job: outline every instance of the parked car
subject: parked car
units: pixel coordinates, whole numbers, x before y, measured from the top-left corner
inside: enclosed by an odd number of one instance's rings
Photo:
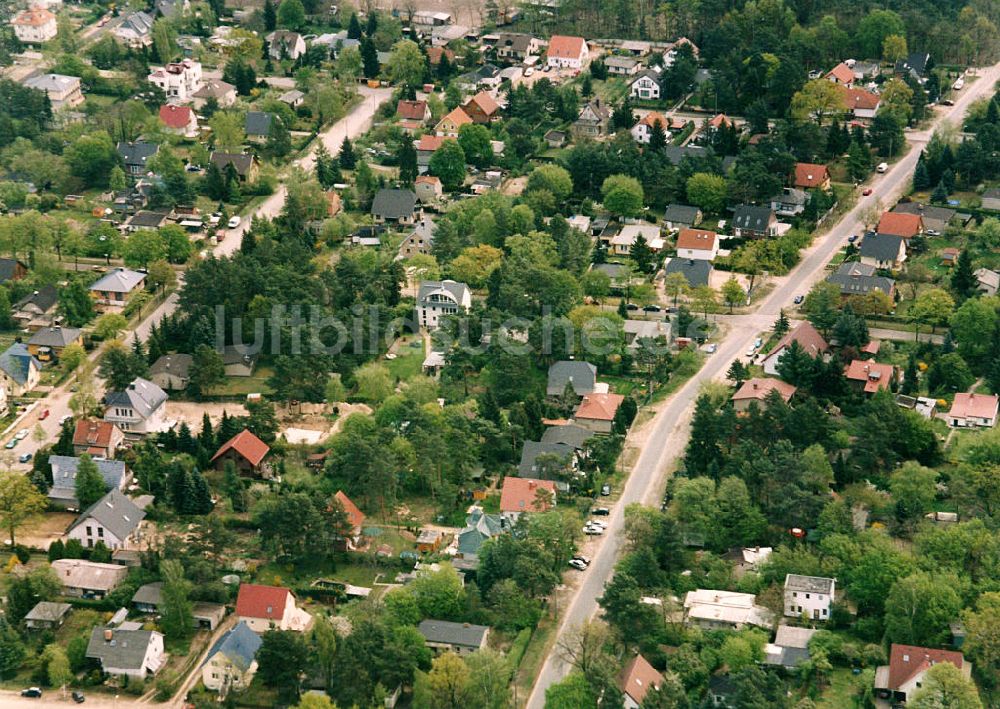
[[[39,416],[39,420],[44,420],[48,418],[50,414],[50,410],[46,409],[41,412]]]
[[[643,312],[648,312],[657,313],[662,311],[661,307],[657,305],[653,304],[654,305],[648,305],[643,308]]]
[[[237,215],[230,218],[227,225],[229,229],[233,229],[238,227],[241,222],[241,217]]]
[[[867,187],[862,191],[863,196],[867,196],[871,195],[873,191],[871,187]]]
[[[709,354],[714,354],[717,350],[717,343],[711,343],[703,346],[703,351]]]
[[[610,515],[610,509],[607,507],[597,507],[592,509],[591,514],[601,516],[606,516]]]
[[[85,697],[83,693],[78,691],[74,691],[71,695],[72,698],[75,703],[85,703]]]
[[[925,231],[927,235],[936,237],[941,235],[941,231],[933,229],[929,229]]]
[[[639,310],[639,306],[637,304],[631,303],[627,303],[626,306],[626,310],[631,311],[635,311]]]
[[[72,420],[73,417],[72,414],[66,414],[59,419],[59,423],[60,427],[62,426],[68,421]]]
[[[19,457],[19,462],[23,464],[28,462],[33,458],[32,453],[26,452]]]
[[[593,527],[596,527],[606,531],[607,528],[607,523],[603,521],[592,519],[587,524]]]
[[[524,77],[529,77],[533,75],[534,73],[534,69],[532,68],[527,68],[524,72]]]
[[[587,535],[600,535],[604,533],[605,529],[599,526],[593,525],[588,522],[583,528],[583,532]]]
[[[574,557],[568,561],[570,566],[578,570],[582,571],[586,569],[588,565],[581,559]]]
[[[856,242],[859,237],[855,234],[853,234],[849,236],[848,241],[849,243],[853,243]]]
[[[888,168],[888,164],[885,162],[883,162],[878,164],[876,168],[877,172],[882,173],[883,173],[887,172]]]
[[[26,429],[20,429],[15,435],[15,437],[18,441],[23,440],[29,435],[29,431]]]
[[[954,101],[949,99],[947,99],[940,102],[945,106],[954,106]]]
[[[762,338],[758,337],[759,338],[756,338],[753,345],[754,349],[758,349],[762,346],[763,342]]]
[[[611,488],[610,484],[606,484],[608,483],[602,485],[601,491],[601,495],[604,496],[609,496],[611,493]]]
[[[35,698],[39,698],[42,696],[42,692],[40,688],[36,687],[31,687],[22,690],[20,694],[22,697]]]
[[[13,449],[17,444],[19,442],[17,438],[12,438],[11,440],[6,443],[4,447],[9,450],[9,449]]]
[[[804,301],[804,296],[800,294],[800,295],[795,296],[793,303],[797,305],[800,304]]]
[[[209,226],[215,226],[219,224],[222,216],[221,212],[216,212],[211,214],[209,218]]]

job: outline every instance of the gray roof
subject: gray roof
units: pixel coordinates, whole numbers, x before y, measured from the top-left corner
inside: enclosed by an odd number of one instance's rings
[[[136,213],[127,221],[129,225],[135,227],[141,227],[158,228],[167,220],[167,214],[163,213],[143,210]]]
[[[486,626],[437,620],[424,620],[419,624],[418,629],[428,642],[452,644],[463,647],[476,648],[480,647],[489,628]]]
[[[228,153],[217,151],[213,151],[210,157],[210,161],[217,166],[220,170],[224,170],[227,165],[232,163],[238,175],[247,176],[254,162],[254,155],[247,153]]]
[[[270,134],[270,130],[273,118],[271,113],[256,111],[248,111],[245,120],[245,131],[248,136],[266,137]]]
[[[64,347],[80,338],[82,331],[78,328],[55,326],[38,330],[28,341],[28,345],[35,345],[43,347]]]
[[[64,587],[106,592],[118,586],[124,578],[127,572],[126,567],[115,564],[100,563],[79,559],[58,559],[50,563]]]
[[[865,235],[860,248],[860,255],[863,257],[869,257],[881,262],[890,261],[895,261],[898,257],[900,250],[900,244],[904,241],[902,237],[895,235],[881,234],[870,232]]]
[[[174,375],[183,379],[188,378],[191,367],[193,363],[193,357],[188,354],[181,353],[164,355],[159,358],[150,366],[149,371],[150,376],[163,373]]]
[[[603,263],[599,264],[595,264],[592,268],[592,270],[601,272],[606,274],[613,280],[622,278],[625,274],[625,269],[624,265],[615,263]]]
[[[142,11],[139,11],[128,14],[117,30],[129,30],[139,36],[148,35],[152,28],[154,21],[152,16]]]
[[[136,506],[131,500],[117,489],[113,489],[83,512],[67,531],[71,531],[89,519],[93,519],[119,539],[123,539],[127,537],[135,530],[146,515],[145,511]]]
[[[876,275],[877,271],[876,267],[858,262],[846,262],[841,265],[836,272],[827,277],[827,281],[840,287],[842,295],[863,295],[875,290],[879,290],[887,294],[891,292],[895,284],[893,279],[882,276]]]
[[[141,272],[119,267],[107,273],[90,286],[90,291],[95,291],[121,293],[126,294],[131,292],[137,286],[145,280],[146,274]]]
[[[217,654],[221,653],[241,671],[245,671],[251,666],[262,643],[262,637],[251,630],[244,621],[240,621],[237,625],[222,636],[211,648],[205,658],[206,663]]]
[[[710,275],[714,268],[710,260],[675,258],[670,258],[666,265],[665,270],[665,275],[676,273],[682,273],[687,280],[690,286],[695,287],[708,284]]]
[[[662,87],[663,78],[660,72],[658,72],[650,68],[644,70],[635,76],[630,83],[634,83],[642,78],[647,78],[653,81]]]
[[[901,202],[894,207],[891,211],[896,213],[915,214],[922,216],[926,220],[939,221],[945,223],[950,222],[955,216],[958,210],[934,205],[928,205],[916,202]]]
[[[808,203],[810,199],[810,195],[806,191],[799,189],[785,187],[781,195],[777,195],[772,198],[772,203],[796,205],[804,205]]]
[[[305,94],[301,91],[293,89],[284,93],[279,97],[279,101],[289,104],[294,103],[304,98]]]
[[[666,209],[664,215],[664,222],[674,222],[693,225],[697,219],[700,211],[697,207],[677,204],[671,204]]]
[[[27,270],[27,266],[23,263],[15,259],[9,258],[0,258],[0,283],[5,282],[9,280],[14,279],[17,274],[17,269],[19,265]]]
[[[831,595],[833,589],[835,580],[831,578],[800,575],[796,574],[786,574],[785,589],[789,590]]]
[[[895,65],[895,70],[900,73],[909,72],[919,77],[923,77],[930,59],[930,54],[926,52],[914,52],[909,54],[905,60],[898,60]]]
[[[224,347],[221,356],[225,366],[240,364],[252,367],[258,357],[258,353],[248,351],[252,349],[251,346],[242,345],[228,345]]]
[[[733,220],[733,226],[736,228],[758,231],[763,231],[767,229],[773,217],[773,212],[769,206],[747,205],[740,205],[736,208]]]
[[[663,148],[663,153],[666,157],[673,165],[677,165],[681,163],[685,157],[698,158],[707,157],[707,151],[704,147],[687,145],[688,146],[680,146],[668,145]]]
[[[457,304],[461,306],[464,302],[465,298],[469,295],[469,287],[464,283],[448,280],[442,281],[421,281],[419,288],[417,298],[418,305],[423,304],[431,295],[444,291],[451,295]]]
[[[571,446],[577,449],[582,449],[588,440],[595,435],[592,431],[576,424],[566,424],[564,425],[547,427],[541,438],[541,443],[556,444],[562,444]]]
[[[41,363],[31,355],[24,344],[16,342],[0,355],[0,369],[15,382],[20,385],[26,385],[32,367],[41,370]]]
[[[550,365],[548,372],[547,395],[556,396],[562,395],[566,388],[567,383],[572,382],[574,391],[580,396],[592,393],[595,389],[597,373],[596,366],[587,362],[581,361],[563,360]]]
[[[162,601],[162,596],[163,582],[152,582],[139,587],[136,591],[131,600],[133,604],[139,604],[153,606],[159,606]]]
[[[154,631],[115,629],[100,627],[93,628],[86,654],[87,657],[100,660],[103,666],[108,669],[137,670],[142,668],[146,653]],[[110,633],[111,639],[107,640],[104,633]]]
[[[501,515],[486,514],[477,509],[472,512],[467,518],[465,528],[457,535],[458,549],[461,554],[475,555],[484,541],[501,533],[504,528],[504,519]]]
[[[53,285],[46,285],[19,300],[14,306],[14,310],[20,310],[25,308],[30,305],[35,307],[42,313],[48,312],[58,301],[58,291]]]
[[[131,408],[143,419],[147,418],[168,399],[168,395],[158,386],[143,378],[136,378],[124,391],[110,391],[105,394],[104,403],[110,407],[117,406]]]
[[[575,446],[564,443],[554,443],[531,441],[524,441],[521,458],[518,468],[518,475],[521,477],[541,479],[547,478],[534,468],[538,457],[544,455],[552,455],[564,460],[568,463],[576,450]]]
[[[116,148],[118,153],[126,166],[145,167],[148,159],[156,155],[159,148],[158,144],[148,142],[139,140],[131,143],[127,142],[118,142]]]
[[[48,458],[51,467],[53,483],[48,493],[48,498],[72,502],[76,502],[76,477],[78,470],[80,458],[60,455],[53,455]],[[126,475],[126,466],[123,461],[100,459],[93,459],[95,464],[104,481],[107,490],[116,490],[121,488],[122,482]]]
[[[208,80],[203,83],[202,87],[192,94],[194,98],[221,98],[230,92],[235,91],[235,86],[224,81],[220,80]]]
[[[412,217],[417,205],[417,198],[413,191],[406,189],[381,189],[375,194],[371,210],[372,214],[380,218],[395,220]]]
[[[59,74],[50,73],[28,78],[22,83],[25,87],[43,91],[47,93],[63,93],[70,90],[74,86],[80,86],[80,79],[76,77]]]
[[[67,614],[71,607],[71,604],[45,601],[41,601],[34,606],[24,618],[25,621],[58,622],[61,618]]]
[[[606,56],[603,61],[606,67],[618,67],[628,69],[630,69],[641,63],[641,61],[633,57],[628,56]]]

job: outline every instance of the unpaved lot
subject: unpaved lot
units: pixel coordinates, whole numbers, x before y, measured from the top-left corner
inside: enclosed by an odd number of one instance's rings
[[[245,406],[241,403],[203,403],[168,401],[166,405],[166,416],[167,420],[186,423],[195,432],[200,431],[204,414],[207,413],[213,425],[217,424],[221,420],[223,413],[227,412],[229,416],[244,416],[248,413]]]
[[[77,516],[73,513],[63,512],[53,512],[42,515],[18,530],[15,541],[28,547],[40,549],[47,549],[52,541],[62,537],[67,529]]]

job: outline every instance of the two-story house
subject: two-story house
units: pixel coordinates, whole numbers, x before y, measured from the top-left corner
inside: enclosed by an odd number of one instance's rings
[[[256,655],[262,643],[261,637],[250,629],[246,622],[240,622],[232,629],[226,632],[210,649],[202,665],[201,672],[203,684],[211,691],[222,692],[231,689],[240,690],[245,689],[250,685],[257,669]]]
[[[682,228],[677,236],[676,248],[678,258],[712,261],[718,255],[719,241],[717,233],[707,230],[688,228]]]
[[[834,600],[836,580],[832,578],[787,574],[784,586],[784,615],[791,617],[800,617],[804,615],[811,620],[829,620],[831,607]]]
[[[662,84],[663,79],[660,71],[656,68],[652,68],[642,71],[632,79],[629,85],[629,92],[631,97],[643,100],[659,100],[663,91]]]
[[[872,266],[877,269],[896,270],[901,269],[907,257],[906,241],[902,236],[869,232],[864,236],[859,251],[861,264]]]
[[[162,389],[146,379],[137,378],[123,390],[106,392],[103,403],[105,408],[104,420],[114,424],[127,435],[142,435],[162,431],[165,426],[165,406],[168,396]]]
[[[16,342],[0,355],[0,383],[5,391],[12,397],[21,397],[36,387],[40,380],[42,364],[29,351],[26,345],[20,342]]]
[[[231,165],[235,171],[240,183],[255,183],[259,174],[260,162],[256,155],[249,153],[229,153],[218,151],[213,151],[210,156],[210,162],[215,165],[225,174],[227,167]]]
[[[136,547],[140,539],[140,525],[146,513],[118,489],[113,489],[83,512],[65,533],[68,539],[77,539],[84,547],[91,548],[99,541],[112,550],[120,548],[130,549]]]
[[[611,113],[610,109],[599,97],[595,97],[585,104],[581,110],[576,121],[572,125],[571,129],[574,136],[578,139],[585,138],[596,139],[606,135],[609,129]]]
[[[47,363],[57,360],[65,348],[71,345],[82,345],[82,332],[79,328],[65,327],[58,325],[40,329],[34,333],[27,343],[29,353],[43,363]]]
[[[80,505],[76,495],[76,480],[80,458],[71,456],[51,455],[48,460],[51,468],[52,484],[47,494],[50,503],[53,507],[77,510]],[[123,461],[98,458],[93,460],[104,481],[106,491],[123,490],[132,478]]]
[[[501,118],[499,105],[490,93],[485,91],[481,91],[476,94],[467,102],[463,105],[462,109],[475,124],[488,124],[496,121]]]
[[[116,150],[121,159],[127,174],[134,176],[140,176],[150,172],[149,161],[158,153],[159,145],[148,141],[138,140],[134,142],[127,142],[121,141],[117,143]]]
[[[303,37],[297,32],[282,29],[271,32],[265,38],[268,45],[268,54],[271,59],[277,61],[288,59],[295,61],[305,53],[307,49]]]
[[[57,33],[57,18],[53,13],[46,9],[39,7],[33,7],[20,13],[11,21],[11,25],[18,40],[26,44],[41,44],[55,38]]]
[[[100,312],[121,312],[127,304],[131,297],[144,289],[145,285],[146,274],[125,268],[119,267],[107,273],[90,286],[90,292],[95,304],[96,309]]]
[[[776,236],[777,231],[777,219],[772,209],[768,206],[749,205],[743,204],[736,208],[732,222],[734,236],[741,238],[759,238]]]
[[[308,612],[297,607],[295,595],[288,589],[280,587],[251,584],[241,584],[238,594],[235,613],[240,622],[245,623],[254,633],[263,633],[272,629],[286,631],[306,632],[312,626],[313,618]]]
[[[555,68],[581,69],[588,60],[590,55],[588,44],[584,38],[571,36],[554,35],[550,38],[546,53],[548,66]]]
[[[81,88],[81,83],[78,77],[52,73],[27,78],[23,83],[24,86],[46,93],[55,112],[65,108],[72,108],[84,102],[84,98]]]
[[[99,661],[103,672],[109,675],[143,680],[153,676],[166,664],[167,656],[165,652],[162,633],[152,630],[94,627],[85,653],[87,658]]]
[[[435,135],[442,137],[458,138],[460,128],[464,125],[473,123],[472,119],[465,111],[462,107],[456,107],[439,121],[435,128]]]
[[[434,329],[438,327],[442,317],[468,312],[471,305],[471,292],[466,284],[450,280],[442,281],[424,281],[420,283],[416,305],[416,315],[418,324],[422,327],[428,329]]]
[[[248,429],[244,429],[222,445],[211,459],[211,463],[219,470],[223,470],[227,461],[232,461],[240,475],[251,477],[270,477],[270,466],[264,461],[271,449],[267,444]]]
[[[76,422],[73,439],[74,454],[78,456],[87,453],[94,457],[113,458],[117,450],[124,443],[124,433],[113,423],[84,418]]]
[[[179,102],[184,102],[192,99],[194,94],[202,87],[202,67],[199,62],[189,59],[184,60],[153,69],[146,79],[163,90],[168,99],[174,99]]]
[[[874,688],[878,697],[889,702],[894,706],[902,705],[921,688],[927,671],[936,664],[947,662],[953,664],[967,680],[971,675],[972,665],[964,659],[960,652],[893,643],[890,649],[889,664],[877,668],[875,673]]]

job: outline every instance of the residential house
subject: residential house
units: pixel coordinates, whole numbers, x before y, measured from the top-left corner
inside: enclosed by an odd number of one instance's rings
[[[351,526],[351,531],[350,536],[346,539],[342,540],[346,549],[353,550],[360,548],[363,531],[363,525],[366,517],[351,499],[342,491],[338,490],[334,497],[340,504]]]
[[[661,674],[640,654],[636,654],[624,667],[619,677],[619,688],[622,693],[622,702],[625,709],[640,709],[646,696],[651,689],[655,692],[660,690],[664,680]]]
[[[115,487],[103,497],[81,513],[75,522],[68,528],[66,535],[68,539],[77,539],[84,547],[91,548],[100,540],[111,550],[119,548],[135,548],[140,538],[140,525],[145,516],[145,511],[141,509],[129,498]]]
[[[245,131],[248,141],[258,143],[266,141],[270,133],[272,123],[275,119],[274,115],[268,112],[254,111],[247,111],[245,119]]]
[[[417,254],[430,254],[433,243],[435,225],[432,219],[425,215],[410,233],[406,235],[400,245],[397,255],[397,259],[405,259]]]
[[[51,327],[42,328],[35,332],[28,341],[28,352],[44,364],[58,359],[65,347],[76,344],[82,346],[82,331],[78,328],[64,327],[56,325]]]
[[[226,377],[248,377],[252,376],[258,357],[258,353],[251,353],[249,348],[244,345],[226,345],[221,353]]]
[[[496,121],[501,118],[500,107],[491,94],[485,91],[480,91],[471,98],[463,105],[462,109],[473,122],[477,124],[488,124]]]
[[[313,619],[308,612],[297,607],[295,595],[288,589],[280,587],[241,583],[238,594],[235,613],[240,622],[245,623],[254,633],[263,633],[271,629],[286,631],[306,632],[312,625]]]
[[[418,206],[415,193],[407,189],[393,189],[383,188],[376,193],[371,208],[371,213],[376,223],[380,224],[390,222],[402,225],[413,225],[419,217],[421,210]]]
[[[890,650],[889,664],[877,667],[875,675],[874,688],[878,697],[888,701],[894,705],[902,704],[912,697],[922,685],[926,673],[933,665],[948,662],[954,665],[967,680],[971,677],[972,665],[966,661],[960,652],[892,643]]]
[[[734,235],[739,238],[758,238],[775,236],[777,232],[777,219],[772,209],[768,206],[760,206],[743,204],[736,208],[732,222]]]
[[[467,312],[471,306],[471,292],[466,284],[450,280],[442,281],[424,281],[420,283],[416,301],[416,316],[418,324],[422,327],[428,329],[434,329],[438,327],[442,317]]]
[[[155,0],[154,5],[154,10],[160,16],[166,18],[171,18],[186,14],[190,9],[190,0]]]
[[[1000,272],[984,268],[980,268],[975,271],[975,275],[978,285],[978,290],[988,296],[996,295],[1000,289]]]
[[[130,233],[143,230],[150,231],[156,231],[167,223],[168,214],[164,212],[156,212],[143,210],[135,213],[126,222],[126,230]]]
[[[461,126],[473,123],[472,119],[465,111],[462,107],[456,107],[439,121],[435,128],[435,132],[437,136],[454,138],[458,137]]]
[[[845,376],[857,388],[867,394],[872,394],[878,391],[889,389],[894,381],[898,380],[897,370],[893,365],[883,364],[868,360],[854,359],[845,369]]]
[[[439,201],[443,196],[443,187],[439,178],[431,175],[421,175],[416,178],[414,185],[414,191],[418,200],[423,204],[433,203]]]
[[[548,66],[555,68],[581,69],[589,58],[589,48],[585,39],[581,37],[554,35],[549,40],[546,54]]]
[[[795,166],[793,187],[800,189],[810,189],[829,190],[831,181],[829,171],[826,165],[799,162]]]
[[[500,33],[498,40],[494,46],[497,58],[512,62],[523,62],[528,56],[538,56],[546,44],[543,41],[531,35],[520,33]]]
[[[561,148],[565,145],[567,136],[565,131],[551,129],[546,132],[543,138],[550,149],[557,149]]]
[[[671,325],[669,319],[665,320],[625,320],[623,324],[623,331],[627,348],[631,351],[638,349],[640,340],[652,340],[662,346],[670,341]]]
[[[907,256],[907,250],[905,240],[902,236],[880,234],[870,232],[865,235],[860,247],[859,253],[861,263],[878,269],[895,270],[902,268]]]
[[[165,391],[146,379],[137,378],[123,390],[109,391],[105,395],[103,403],[105,409],[104,420],[115,424],[127,435],[143,435],[162,431],[166,428],[165,405],[168,397]]]
[[[928,66],[930,63],[930,54],[926,52],[912,52],[904,59],[897,60],[895,64],[894,69],[897,74],[908,74],[922,84],[926,81]]]
[[[426,52],[429,62],[432,67],[440,66],[442,57],[447,57],[448,62],[450,65],[454,65],[456,58],[454,51],[445,47],[432,46],[426,48]]]
[[[879,62],[875,61],[856,61],[853,67],[854,76],[856,81],[871,80],[878,77],[881,72],[881,68]]]
[[[500,512],[512,525],[521,514],[527,512],[545,512],[556,503],[556,486],[554,481],[506,476],[501,489]]]
[[[525,441],[522,447],[522,453],[518,468],[518,475],[522,478],[526,478],[553,481],[558,490],[565,492],[569,490],[569,484],[565,478],[577,475],[581,455],[575,446],[561,443],[547,443],[536,441]]]
[[[682,228],[677,237],[676,247],[678,258],[711,261],[718,255],[719,245],[719,240],[716,233],[711,231],[689,228]]]
[[[486,626],[438,620],[426,619],[419,624],[418,631],[424,636],[426,646],[438,654],[449,651],[459,655],[468,655],[485,648],[490,628]]]
[[[610,241],[611,252],[616,255],[623,256],[629,255],[638,238],[642,236],[649,248],[654,252],[660,252],[666,244],[660,234],[659,226],[647,224],[629,224],[624,226]]]
[[[179,62],[170,63],[162,67],[156,68],[148,75],[147,80],[164,91],[167,98],[182,102],[190,101],[194,95],[202,86],[202,67],[199,62],[189,59],[185,59]]]
[[[663,91],[662,85],[663,79],[660,72],[656,69],[651,68],[642,71],[632,79],[629,85],[629,92],[631,97],[643,100],[659,100]]]
[[[198,121],[193,109],[189,106],[183,106],[172,104],[165,104],[159,108],[159,119],[168,132],[188,137],[198,137]]]
[[[808,355],[814,359],[823,355],[828,349],[828,344],[811,323],[804,321],[783,336],[763,361],[763,368],[766,374],[773,376],[778,376],[778,363],[792,342],[797,342]]]
[[[288,59],[295,61],[306,52],[306,45],[302,36],[296,32],[282,29],[271,32],[264,38],[268,44],[268,54],[271,59],[277,61]]]
[[[863,89],[853,88],[844,88],[842,93],[844,109],[852,115],[855,119],[867,121],[873,119],[877,113],[880,106],[880,99],[878,95]]]
[[[410,22],[414,25],[422,27],[434,27],[448,25],[452,23],[452,18],[451,13],[435,11],[416,11],[411,14],[410,18]]]
[[[152,630],[94,627],[85,653],[88,659],[98,660],[104,673],[114,676],[126,676],[140,681],[153,676],[166,664],[167,658],[164,648],[163,634]]]
[[[955,394],[951,410],[948,413],[946,419],[950,427],[959,428],[977,427],[990,428],[996,426],[1000,397],[993,395],[960,392]]]
[[[257,670],[256,654],[262,643],[261,637],[255,633],[244,623],[240,622],[216,641],[209,651],[201,667],[202,682],[208,690],[222,693],[232,689],[239,691],[249,687]]]
[[[298,108],[305,102],[305,94],[301,91],[294,89],[281,94],[278,99],[280,101],[293,108]]]
[[[706,589],[697,589],[687,593],[683,602],[685,622],[707,630],[740,630],[748,625],[770,629],[773,625],[773,616],[769,610],[756,604],[756,597],[752,594]]]
[[[162,355],[149,367],[149,380],[165,391],[178,391],[186,389],[190,382],[191,368],[193,364],[193,356],[183,353]]]
[[[430,159],[435,151],[441,147],[445,140],[449,140],[454,138],[446,138],[441,136],[425,134],[421,136],[415,145],[417,153],[418,172],[422,175],[428,171]]]
[[[900,202],[893,208],[892,213],[899,213],[917,215],[921,218],[923,230],[927,232],[943,233],[950,223],[957,215],[957,210],[945,207],[920,203],[912,202]]]
[[[40,380],[41,368],[41,363],[34,357],[23,343],[16,342],[0,355],[0,382],[5,393],[12,397],[22,397],[37,386]]]
[[[791,671],[810,658],[809,641],[820,630],[786,625],[780,625],[777,629],[776,636],[773,643],[767,643],[764,648],[765,658],[763,664],[778,667],[782,667]]]
[[[52,323],[54,316],[52,311],[58,301],[58,292],[53,285],[45,285],[22,298],[14,304],[12,315],[20,328],[25,328],[34,331]]]
[[[63,595],[67,596],[87,598],[102,598],[108,593],[118,587],[124,580],[129,570],[124,566],[93,562],[80,559],[61,559],[51,562],[51,567],[61,582]]]
[[[42,44],[56,37],[57,33],[57,17],[47,9],[39,7],[32,7],[19,13],[10,23],[18,40],[26,44]]]
[[[770,203],[771,209],[775,212],[777,216],[788,217],[794,217],[803,213],[810,199],[810,195],[806,191],[795,188],[784,187],[780,195],[773,197]]]
[[[612,393],[591,393],[583,397],[574,414],[574,422],[596,433],[610,434],[612,430],[612,425],[618,409],[625,399],[623,395]]]
[[[759,407],[763,409],[774,391],[787,404],[797,391],[796,387],[779,379],[767,378],[753,378],[744,382],[731,398],[735,412],[745,412],[755,403]]]
[[[879,235],[893,235],[908,239],[921,234],[924,230],[923,220],[920,214],[914,214],[896,211],[883,213],[876,230]]]
[[[503,172],[500,170],[486,170],[478,175],[473,182],[470,187],[472,194],[481,195],[493,191],[498,190],[502,184],[503,178]]]
[[[681,273],[692,288],[709,284],[713,266],[711,261],[705,260],[675,257],[665,260],[664,270],[665,276],[675,273]]]
[[[225,174],[226,168],[231,164],[235,170],[240,183],[251,183],[256,182],[259,172],[260,164],[258,159],[255,155],[246,153],[229,153],[218,151],[213,151],[210,156],[210,162],[214,164]]]
[[[991,188],[984,191],[981,198],[981,207],[986,210],[996,211],[1000,211],[1000,188]]]
[[[159,149],[158,144],[141,140],[133,142],[118,142],[116,146],[117,153],[121,157],[125,170],[129,175],[136,176],[144,175],[151,171],[148,166],[148,161],[157,154]]]
[[[485,541],[501,534],[509,528],[506,519],[500,515],[486,514],[478,507],[474,507],[466,519],[466,526],[458,533],[456,543],[457,556],[465,561],[477,562],[480,548]]]
[[[854,83],[856,78],[853,69],[845,63],[841,62],[826,74],[825,78],[833,83],[850,88]]]
[[[89,287],[90,292],[98,312],[121,312],[127,304],[131,297],[145,288],[146,273],[118,267],[104,275]]]
[[[111,31],[114,36],[129,48],[140,50],[152,46],[152,31],[154,20],[153,16],[143,11],[130,12],[119,25]]]
[[[859,262],[843,262],[835,272],[826,278],[827,282],[837,285],[840,289],[842,298],[847,298],[855,296],[863,296],[874,291],[880,291],[892,298],[895,294],[895,281],[888,277],[877,275],[878,270],[876,266]],[[998,284],[1000,284],[1000,274],[998,274]]]
[[[234,463],[239,474],[246,477],[270,477],[270,466],[264,461],[271,448],[257,436],[247,429],[243,429],[220,447],[210,461],[216,469],[223,470],[226,462],[230,461]]]
[[[654,111],[650,111],[643,116],[630,130],[631,135],[636,142],[648,146],[654,130],[654,126],[658,123],[665,136],[668,135],[669,120],[660,113]]]
[[[586,138],[597,139],[607,134],[609,129],[611,110],[599,97],[595,97],[586,103],[581,110],[576,121],[572,125],[571,129],[574,136],[578,139]]]
[[[830,616],[830,610],[834,600],[836,580],[832,578],[800,575],[796,574],[787,574],[784,586],[784,615],[791,617],[800,617],[804,615],[811,620],[828,620]]]
[[[76,479],[80,458],[60,455],[50,455],[48,463],[51,468],[52,483],[47,494],[50,504],[56,508],[78,510],[80,506],[76,493]],[[95,457],[93,461],[102,477],[107,491],[123,490],[132,478],[124,462]]]
[[[581,458],[587,456],[586,450],[590,439],[596,435],[593,431],[574,422],[570,422],[557,425],[548,425],[541,437],[541,443],[548,444],[560,444],[569,446],[580,453]]]
[[[434,553],[438,553],[444,541],[445,534],[440,530],[436,529],[425,528],[420,530],[415,542],[417,552],[421,554]]]
[[[237,95],[235,86],[224,81],[216,79],[211,79],[204,82],[204,84],[192,94],[193,104],[197,110],[201,110],[209,100],[214,99],[218,106],[222,108],[226,108],[231,106],[235,103]]]
[[[549,366],[546,393],[548,397],[562,397],[568,385],[572,385],[575,394],[580,397],[597,392],[600,386],[597,382],[597,370],[595,366],[585,361],[569,360],[561,360]]]
[[[426,101],[420,100],[410,100],[400,99],[397,104],[396,114],[403,129],[411,132],[419,130],[431,119],[431,112]]]
[[[140,613],[149,614],[154,614],[158,612],[162,604],[162,596],[163,582],[158,581],[141,585],[133,595],[131,601],[132,606]]]
[[[643,68],[643,62],[639,59],[629,56],[616,56],[615,55],[605,57],[603,62],[610,76],[631,77],[637,75]]]
[[[699,208],[692,206],[676,204],[670,204],[666,209],[664,215],[664,224],[668,230],[672,231],[687,228],[697,227],[701,222],[703,218],[703,214]]]
[[[71,608],[71,604],[55,602],[39,601],[24,618],[25,626],[33,630],[54,630],[62,625]]]
[[[54,112],[66,108],[72,108],[82,103],[84,99],[81,89],[81,83],[79,78],[60,74],[48,73],[26,79],[22,84],[26,87],[45,92],[49,99]]]
[[[78,456],[87,453],[96,458],[113,458],[117,450],[124,443],[124,434],[117,426],[109,422],[83,418],[77,421],[73,438],[74,453]]]
[[[462,90],[468,92],[472,92],[485,88],[494,90],[498,88],[503,79],[503,73],[497,66],[487,63],[474,70],[461,75],[454,80],[455,84]]]

